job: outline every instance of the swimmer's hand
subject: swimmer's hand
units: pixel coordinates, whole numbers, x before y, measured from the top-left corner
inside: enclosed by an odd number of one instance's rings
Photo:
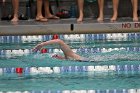
[[[32,51],[35,52],[36,52],[42,48],[42,44],[39,44],[33,48]]]

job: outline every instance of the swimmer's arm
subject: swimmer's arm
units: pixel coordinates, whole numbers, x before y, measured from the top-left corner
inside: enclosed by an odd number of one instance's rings
[[[63,41],[59,39],[54,39],[56,40],[51,40],[44,42],[41,43],[37,45],[33,48],[33,52],[34,50],[35,52],[39,50],[44,46],[50,45],[53,44],[59,44],[60,46],[65,43]]]
[[[41,43],[37,45],[37,46],[41,47],[54,44],[59,44],[59,45],[63,43],[63,41],[59,39],[54,39],[56,40],[51,40],[44,42]]]
[[[63,41],[59,39],[54,39],[56,40],[51,40],[44,42],[43,42],[40,44],[42,47],[48,45],[55,44],[59,44],[63,43]]]

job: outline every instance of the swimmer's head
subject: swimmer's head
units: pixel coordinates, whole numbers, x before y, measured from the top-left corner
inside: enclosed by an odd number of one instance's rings
[[[52,58],[61,59],[66,59],[64,57],[55,53],[54,54],[50,54]],[[40,51],[42,54],[47,53],[49,51],[45,48],[42,48]]]

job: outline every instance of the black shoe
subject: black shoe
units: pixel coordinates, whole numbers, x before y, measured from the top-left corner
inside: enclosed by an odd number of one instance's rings
[[[22,14],[22,15],[19,16],[19,20],[28,20],[28,17]]]
[[[10,20],[14,17],[11,15],[6,16],[8,17],[1,17],[2,22],[3,21],[6,20]]]

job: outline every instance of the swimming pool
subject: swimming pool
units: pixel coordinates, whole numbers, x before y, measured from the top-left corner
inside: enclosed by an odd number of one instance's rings
[[[44,41],[52,39],[52,35],[25,36],[1,36],[0,39],[0,92],[14,92],[20,93],[18,92],[33,93],[91,93],[139,93],[140,83],[139,85],[140,79],[139,80],[140,72],[140,63],[139,65],[140,60],[139,56],[140,52],[140,33],[119,33],[117,34],[113,33],[111,34],[86,34],[64,35],[59,35],[60,39],[63,39],[66,43],[70,45],[73,51],[83,56],[93,58],[96,62],[80,62],[67,60],[63,60],[53,59],[49,57],[49,54],[32,53],[31,49],[38,43]],[[46,46],[49,53],[63,53],[57,46]]]

